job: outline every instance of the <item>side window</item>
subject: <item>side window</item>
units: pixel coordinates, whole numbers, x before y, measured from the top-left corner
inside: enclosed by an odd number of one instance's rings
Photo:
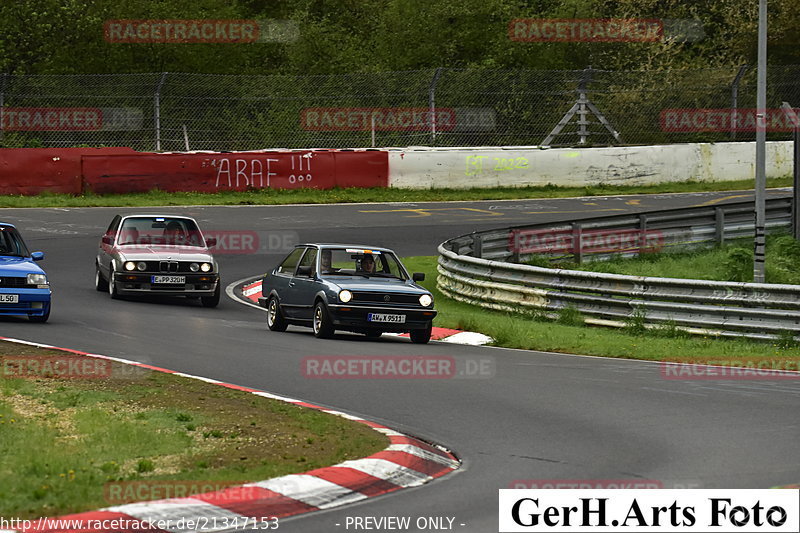
[[[312,267],[311,272],[312,276],[316,270],[317,248],[308,248],[306,253],[303,256],[300,262],[299,266],[308,266]]]
[[[277,270],[277,273],[287,275],[293,275],[302,253],[305,251],[305,248],[297,248],[292,251],[280,265]]]
[[[116,233],[118,228],[121,221],[121,219],[120,215],[116,215],[109,226],[106,232],[106,235],[109,235],[114,236]]]

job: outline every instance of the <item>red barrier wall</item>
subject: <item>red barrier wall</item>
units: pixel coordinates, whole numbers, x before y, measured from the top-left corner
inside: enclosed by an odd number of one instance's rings
[[[313,188],[326,189],[334,187],[388,187],[388,153],[380,151],[355,151],[315,150],[303,151],[224,153],[180,153],[172,154],[138,153],[131,155],[88,155],[82,158],[82,171],[85,189],[98,193],[144,192],[156,188],[167,191],[193,191],[210,192],[267,188]]]
[[[25,195],[35,195],[45,191],[60,193],[78,194],[82,191],[81,176],[81,158],[88,154],[107,156],[115,154],[136,154],[134,150],[127,148],[9,148],[0,150],[0,194]]]

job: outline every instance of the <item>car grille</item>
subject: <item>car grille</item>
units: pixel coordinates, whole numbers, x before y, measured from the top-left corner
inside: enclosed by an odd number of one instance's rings
[[[37,288],[37,285],[32,285],[27,283],[27,277],[0,277],[0,288]]]
[[[378,292],[353,292],[353,302],[363,303],[400,304],[414,304],[419,305],[419,295],[415,294],[388,293]]]

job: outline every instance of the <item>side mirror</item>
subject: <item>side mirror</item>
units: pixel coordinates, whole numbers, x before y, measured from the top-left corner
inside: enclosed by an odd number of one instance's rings
[[[114,237],[108,234],[103,236],[101,240],[103,244],[109,245],[113,245]]]
[[[420,272],[416,272],[412,274],[412,280],[416,282],[425,280],[425,274]]]
[[[312,273],[313,267],[311,266],[299,266],[297,270],[296,275],[299,276],[310,277]]]
[[[37,251],[31,253],[31,257],[33,261],[39,261],[43,260],[45,256],[43,252],[39,251]]]
[[[205,239],[206,245],[206,246],[210,248],[216,246],[217,242],[217,239],[213,237],[209,237]]]

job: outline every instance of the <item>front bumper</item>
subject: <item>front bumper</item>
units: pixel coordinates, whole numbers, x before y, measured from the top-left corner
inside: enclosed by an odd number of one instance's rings
[[[15,315],[42,316],[49,311],[51,299],[51,289],[27,289],[21,288],[17,289],[5,288],[0,290],[0,294],[14,294],[18,295],[18,303],[10,303],[0,302],[0,315],[8,316]]]
[[[153,275],[165,275],[161,273],[147,273],[117,272],[114,277],[118,293],[124,295],[147,294],[154,294],[172,296],[210,296],[214,294],[219,284],[219,273],[190,274],[181,273],[176,275],[185,276],[185,283],[181,284],[151,283]]]
[[[432,308],[381,306],[358,306],[343,304],[330,304],[328,308],[334,326],[341,329],[370,330],[377,330],[389,332],[406,332],[412,330],[424,329],[428,328],[438,312]],[[387,322],[376,322],[368,320],[369,313],[393,315],[401,315],[405,317],[405,322],[401,323]]]

